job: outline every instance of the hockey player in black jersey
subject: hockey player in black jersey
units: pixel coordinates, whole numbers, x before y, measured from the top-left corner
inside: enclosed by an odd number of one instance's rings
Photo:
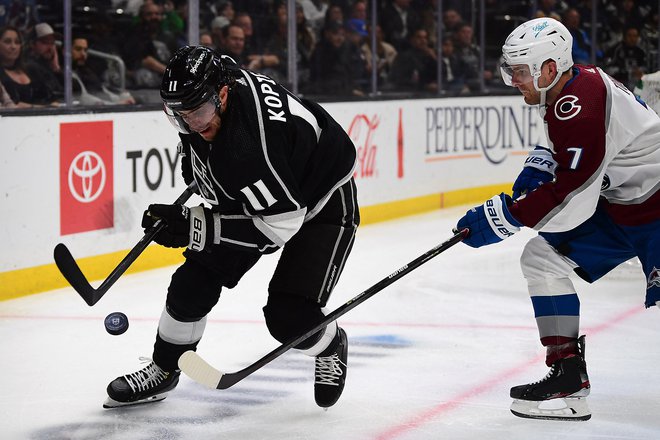
[[[186,247],[184,263],[173,274],[159,324],[151,362],[139,371],[119,377],[110,383],[105,408],[162,400],[177,385],[179,376],[177,360],[186,350],[195,350],[203,334],[207,315],[218,301],[222,288],[233,288],[262,255],[282,249],[278,264],[268,286],[268,298],[263,311],[268,329],[280,343],[304,333],[324,318],[322,311],[341,273],[352,246],[359,219],[355,182],[353,176],[356,159],[355,147],[341,126],[319,105],[295,96],[267,76],[239,68],[230,58],[220,57],[209,48],[188,46],[178,50],[169,63],[162,81],[161,94],[167,116],[179,132],[183,176],[186,183],[196,181],[200,194],[210,207],[187,207],[180,205],[150,205],[143,218],[143,227],[148,228],[160,217],[168,224],[155,238],[156,243],[169,247]],[[315,401],[320,406],[326,408],[336,403],[342,393],[347,369],[347,334],[334,322],[295,348],[315,358]]]

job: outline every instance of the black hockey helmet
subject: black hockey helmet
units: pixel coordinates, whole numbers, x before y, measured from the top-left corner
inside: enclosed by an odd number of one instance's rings
[[[202,46],[185,46],[177,50],[168,64],[162,80],[160,92],[161,97],[167,107],[174,111],[194,109],[209,100],[211,96],[217,94],[220,87],[228,82],[227,71],[219,56],[212,49]]]
[[[196,130],[195,126],[202,127],[220,107],[220,102],[218,96],[219,89],[230,82],[230,76],[224,63],[221,59],[212,49],[202,46],[184,46],[176,52],[169,62],[162,80],[160,92],[164,105],[164,110],[169,120],[178,131],[186,133]],[[200,111],[193,112],[192,119],[184,116],[179,112],[198,109]]]

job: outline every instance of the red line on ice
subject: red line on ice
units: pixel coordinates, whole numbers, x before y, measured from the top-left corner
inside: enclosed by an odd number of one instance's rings
[[[546,356],[542,354],[512,368],[496,375],[475,386],[470,389],[451,398],[446,402],[434,406],[382,432],[374,437],[377,440],[391,440],[409,431],[414,430],[424,424],[462,405],[471,398],[488,391],[505,380],[540,362]],[[609,329],[615,325],[645,310],[642,306],[637,306],[615,316],[600,324],[586,329],[589,335],[594,335]]]

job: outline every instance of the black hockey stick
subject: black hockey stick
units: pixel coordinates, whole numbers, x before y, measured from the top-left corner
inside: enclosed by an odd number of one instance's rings
[[[84,275],[67,247],[61,243],[57,244],[54,250],[54,256],[55,262],[61,273],[71,285],[79,294],[90,307],[97,303],[117,280],[139,256],[152,241],[157,234],[165,225],[164,221],[158,220],[146,233],[101,284],[97,289],[93,288]],[[176,200],[174,204],[184,204],[192,195],[198,186],[193,181]]]
[[[353,298],[326,316],[324,320],[307,332],[284,343],[257,361],[242,370],[232,373],[223,373],[209,364],[194,351],[187,351],[179,358],[178,365],[183,372],[197,382],[213,389],[226,389],[234,385],[319,331],[332,322],[383,289],[431,259],[463,240],[469,233],[469,229],[463,229],[445,242],[433,248],[409,263],[398,269],[385,278]]]

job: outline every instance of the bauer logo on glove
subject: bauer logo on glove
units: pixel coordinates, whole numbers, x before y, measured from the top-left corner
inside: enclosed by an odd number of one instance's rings
[[[194,215],[190,222],[190,242],[188,247],[192,250],[199,251],[203,250],[205,246],[206,236],[206,224],[204,214],[204,208],[198,207],[193,209],[196,214],[201,214],[200,216]],[[198,211],[201,210],[201,213]]]
[[[459,220],[456,229],[458,230],[467,229],[470,231],[468,236],[463,239],[463,243],[475,248],[499,242],[519,231],[522,224],[512,216],[508,209],[508,205],[513,203],[510,197],[503,193],[489,199],[482,205],[471,209]]]
[[[513,193],[511,197],[515,200],[524,198],[529,193],[535,190],[540,186],[554,180],[557,163],[554,159],[551,151],[538,145],[534,150],[530,151],[520,174],[516,179],[512,188]]]
[[[197,252],[203,250],[209,245],[213,243],[214,225],[213,215],[210,210],[201,206],[191,208],[178,204],[169,205],[159,204],[152,204],[144,214],[142,220],[142,227],[146,229],[151,228],[158,220],[162,220],[167,224],[154,238],[155,242],[166,247],[175,248],[186,247]]]

